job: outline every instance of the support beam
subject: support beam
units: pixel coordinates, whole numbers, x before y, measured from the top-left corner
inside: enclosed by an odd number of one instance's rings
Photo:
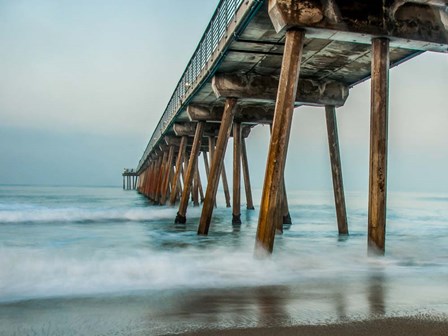
[[[237,97],[239,100],[250,99],[251,102],[258,102],[259,104],[274,103],[276,99],[277,91],[280,79],[276,76],[264,76],[253,74],[238,74],[232,73],[230,74],[222,73],[214,76],[212,82],[212,88],[217,98],[221,98],[229,96]],[[333,105],[340,106],[344,105],[349,93],[349,89],[347,85],[337,81],[327,79],[321,80],[308,78],[308,79],[299,79],[295,101],[295,105],[309,105],[318,106]],[[236,118],[240,114],[238,108]],[[214,113],[219,112],[215,107]],[[256,114],[261,115],[261,110]]]
[[[289,210],[288,199],[287,194],[285,180],[283,176],[282,187],[282,195],[283,193],[281,205],[282,209],[282,224],[291,225],[292,223],[292,221]]]
[[[388,102],[389,90],[388,86],[389,78],[389,40],[384,38],[377,38],[372,40],[371,101],[371,118],[370,125],[371,129],[370,140],[370,164],[368,222],[368,249],[370,253],[384,254],[385,250],[386,206],[387,188],[387,158],[388,136]]]
[[[428,51],[446,52],[448,45],[448,3],[444,0],[417,0],[375,1],[341,0],[324,1],[314,0],[269,0],[268,5],[269,16],[277,33],[292,28],[306,28],[311,38],[336,40],[338,41],[368,44],[372,38],[379,36],[390,36],[392,41],[391,47]]]
[[[226,203],[226,207],[229,208],[231,207],[230,198],[230,194],[227,177],[224,161],[222,165],[221,175],[224,193]],[[225,153],[224,154],[225,156]]]
[[[157,184],[155,199],[155,204],[160,205],[160,200],[162,192],[164,176],[165,172],[165,168],[167,163],[168,155],[167,151],[164,151],[163,154],[161,161],[161,165],[160,165],[158,177]]]
[[[249,167],[248,162],[246,146],[245,140],[246,139],[242,138],[241,147],[242,151],[241,154],[243,173],[244,183],[245,187],[246,201],[246,206],[248,210],[254,210],[253,200],[252,195],[250,179]]]
[[[236,121],[233,125],[233,139],[234,143],[233,154],[233,195],[232,218],[232,224],[235,225],[241,224],[241,168],[241,124]]]
[[[198,161],[196,165],[196,170],[198,185],[199,194],[200,198],[200,202],[203,203],[205,199],[202,183],[199,170],[199,166]]]
[[[167,164],[165,168],[165,178],[163,184],[161,195],[160,202],[161,205],[165,205],[166,203],[168,192],[171,173],[173,161],[174,151],[174,147],[175,146],[171,145],[169,147],[169,151],[168,155]]]
[[[186,223],[186,213],[188,205],[188,202],[191,190],[191,187],[196,170],[196,165],[202,138],[205,124],[205,122],[198,122],[196,129],[196,133],[194,138],[194,142],[189,161],[186,173],[184,187],[179,207],[179,209],[174,223],[178,223],[182,224]]]
[[[192,191],[193,197],[193,206],[195,207],[199,206],[199,185],[198,178],[197,161],[196,161],[193,174],[194,175],[193,180],[193,186]]]
[[[173,180],[172,181],[172,188],[170,198],[170,204],[173,205],[175,204],[177,196],[178,188],[180,177],[181,167],[183,159],[185,153],[187,138],[186,136],[183,136],[180,145],[178,155],[176,162],[176,168]]]
[[[342,172],[337,125],[336,116],[336,111],[334,106],[325,106],[326,115],[326,119],[328,138],[330,158],[334,193],[336,211],[338,227],[338,231],[340,235],[348,235],[348,229],[346,209],[344,192]]]
[[[222,168],[226,149],[232,126],[235,111],[236,99],[232,98],[227,98],[226,101],[225,110],[219,131],[218,138],[211,165],[204,204],[203,205],[200,222],[198,230],[198,234],[207,235],[211,221],[215,199],[219,181],[219,175]]]
[[[210,136],[208,137],[209,141],[209,146],[210,164],[213,160],[213,159],[215,148],[215,137]],[[209,175],[208,162],[204,164],[206,164],[207,181],[210,181],[209,179]],[[214,207],[217,208],[216,195],[215,193]],[[208,183],[210,182],[206,182]],[[219,177],[218,178],[219,180]]]
[[[299,30],[290,30],[286,32],[285,47],[280,77],[271,137],[261,202],[259,219],[256,240],[256,253],[261,255],[267,252],[272,253],[275,235],[275,221],[276,209],[279,203],[278,200],[281,195],[281,185],[284,174],[285,163],[290,133],[296,92],[300,69],[300,64],[305,36],[304,32]]]

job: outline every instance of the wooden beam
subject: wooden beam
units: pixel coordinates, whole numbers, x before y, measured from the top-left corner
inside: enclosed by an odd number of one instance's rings
[[[208,137],[209,141],[209,146],[210,164],[213,160],[214,153],[215,147],[215,137],[211,136]],[[208,161],[206,165],[207,181],[209,181],[209,176]],[[217,207],[216,196],[215,194],[214,206],[215,208]],[[222,118],[221,119],[222,121]]]
[[[230,195],[227,177],[225,166],[225,165],[224,161],[222,165],[221,175],[224,193],[226,203],[226,207],[229,208],[231,207],[230,199]]]
[[[200,202],[203,203],[205,199],[202,183],[199,170],[199,163],[197,162],[196,166],[196,170],[198,185],[199,194],[200,198]]]
[[[389,40],[384,38],[374,38],[372,44],[371,114],[370,129],[371,127],[370,142],[370,164],[368,222],[368,247],[369,253],[380,254],[384,254],[385,248],[386,210],[387,184],[387,156],[388,134],[388,101],[389,91],[388,87],[389,77]]]
[[[284,174],[287,150],[291,128],[294,105],[300,69],[300,64],[305,36],[304,32],[299,30],[288,30],[286,34],[285,48],[282,65],[276,104],[266,170],[262,194],[259,219],[256,240],[256,253],[262,255],[267,252],[272,253],[275,235],[275,221],[276,209],[279,204],[278,200],[281,195],[281,185]]]
[[[235,122],[233,125],[233,139],[234,143],[233,154],[233,195],[232,218],[232,224],[236,225],[241,224],[241,161],[241,123]]]
[[[169,151],[167,160],[167,164],[165,168],[165,174],[161,195],[160,202],[161,206],[166,204],[168,192],[172,166],[173,162],[174,152],[174,147],[175,146],[171,145],[169,147]]]
[[[336,116],[336,110],[334,106],[325,106],[329,148],[333,185],[338,228],[339,235],[348,235],[348,229],[346,209],[344,192],[341,162],[338,135]]]
[[[181,167],[183,159],[185,152],[187,137],[183,136],[181,140],[181,143],[179,149],[178,156],[176,162],[176,168],[173,180],[172,181],[172,188],[170,198],[170,204],[173,205],[175,204],[177,196],[178,188],[180,177]]]
[[[236,97],[240,100],[249,99],[252,103],[257,102],[260,104],[275,103],[279,81],[278,76],[264,76],[250,73],[246,74],[232,73],[233,74],[221,73],[214,76],[212,82],[212,87],[217,98],[227,97],[229,96]],[[306,79],[300,79],[297,88],[297,92],[295,100],[295,105],[304,105],[321,106],[330,105],[343,106],[349,94],[349,89],[346,84],[333,80],[328,79],[322,80],[308,78]],[[239,114],[237,109],[235,120]],[[259,116],[261,111],[258,111]]]
[[[222,168],[226,149],[232,126],[235,111],[236,99],[232,98],[227,98],[226,101],[225,110],[219,131],[218,138],[216,146],[211,164],[205,199],[203,206],[198,230],[198,234],[207,235],[211,221],[215,199],[219,181],[219,175]]]
[[[248,162],[246,145],[245,140],[246,139],[242,138],[241,147],[242,151],[241,154],[243,173],[244,183],[245,187],[246,201],[246,206],[248,210],[254,210],[253,200],[252,195],[250,179],[249,167]]]
[[[160,205],[160,200],[162,192],[165,170],[166,164],[167,166],[168,152],[164,151],[162,156],[161,163],[159,170],[157,185],[155,199],[155,203]]]
[[[369,44],[370,40],[380,36],[391,36],[391,47],[428,51],[446,52],[448,45],[447,22],[448,24],[447,2],[443,0],[382,1],[336,0],[328,1],[304,0],[269,0],[268,9],[272,24],[277,32],[293,28],[302,28],[309,32],[310,38],[333,40],[345,42]]]
[[[205,122],[198,122],[196,129],[196,133],[194,138],[194,142],[189,161],[186,173],[184,187],[181,200],[179,205],[179,209],[174,223],[178,223],[182,224],[186,223],[186,215],[190,193],[191,191],[191,187],[196,170],[196,165],[202,138],[205,124]]]

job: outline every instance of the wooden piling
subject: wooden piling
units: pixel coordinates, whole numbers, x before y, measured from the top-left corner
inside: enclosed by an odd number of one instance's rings
[[[203,203],[205,199],[202,183],[199,170],[198,163],[196,165],[196,171],[198,183],[198,187],[200,198],[200,202]]]
[[[210,164],[213,160],[214,153],[215,147],[215,138],[214,136],[210,136],[209,139],[209,146]],[[207,181],[209,181],[209,172],[208,161],[207,163],[205,159],[205,166],[207,177]],[[217,207],[216,196],[215,194],[214,206],[215,208]]]
[[[123,190],[125,190],[125,177],[123,174]]]
[[[216,146],[211,164],[205,199],[203,206],[198,230],[198,234],[207,235],[211,221],[215,199],[219,181],[219,175],[222,168],[226,149],[232,126],[235,109],[237,100],[234,98],[227,98],[226,101],[220,127]]]
[[[170,198],[170,205],[174,205],[176,201],[180,176],[181,168],[181,166],[187,143],[187,136],[182,136],[181,141],[179,148],[178,156],[176,162],[176,168],[174,176],[172,182],[172,188]]]
[[[368,249],[369,253],[384,255],[385,250],[386,208],[387,188],[387,162],[388,128],[389,64],[389,40],[385,38],[374,38],[372,42],[371,85],[370,153],[369,188],[368,225]]]
[[[223,163],[221,173],[221,175],[223,187],[225,198],[226,203],[226,207],[229,208],[231,207],[230,199],[230,195],[227,177],[224,161]]]
[[[168,193],[170,177],[171,175],[172,166],[174,153],[174,146],[170,144],[169,150],[166,167],[165,168],[165,174],[160,200],[160,204],[165,206],[166,202]]]
[[[262,256],[265,252],[272,253],[275,235],[275,221],[276,209],[279,204],[278,200],[281,195],[281,189],[280,185],[283,179],[287,150],[289,139],[300,68],[300,64],[302,53],[305,34],[300,30],[288,30],[286,33],[285,48],[283,58],[273,122],[269,151],[262,195],[256,241],[256,253]]]
[[[348,235],[348,227],[346,210],[341,163],[336,116],[336,110],[334,106],[325,106],[329,148],[333,185],[338,228],[339,235]]]
[[[163,154],[159,170],[157,184],[155,196],[155,203],[159,205],[160,205],[160,201],[163,185],[163,181],[165,172],[165,168],[167,163],[168,155],[167,151],[164,151]]]
[[[155,170],[154,182],[152,190],[151,200],[152,199],[154,204],[158,204],[158,194],[162,169],[163,156],[159,155],[159,158],[157,159],[156,172]]]
[[[195,207],[199,206],[199,186],[198,177],[197,164],[197,160],[194,169],[193,186],[192,190],[193,198],[193,206]]]
[[[235,122],[233,125],[233,139],[234,143],[233,154],[233,195],[232,218],[232,224],[236,225],[241,224],[241,213],[240,209],[241,207],[240,203],[241,197],[241,138],[241,123]]]
[[[288,199],[287,194],[285,180],[283,176],[282,187],[283,188],[282,195],[282,200],[281,204],[282,210],[282,223],[287,225],[291,225],[292,223],[292,221],[289,210]]]
[[[245,188],[246,200],[246,208],[249,210],[254,210],[253,200],[252,195],[250,179],[249,167],[248,162],[246,146],[244,137],[241,140],[241,155],[242,165],[244,184]]]
[[[204,164],[206,175],[207,180],[209,176],[209,168],[208,157],[207,152],[204,151],[202,152]],[[210,136],[209,139],[211,138]]]
[[[175,223],[179,223],[183,224],[186,223],[186,213],[192,184],[196,169],[196,165],[202,139],[205,123],[206,122],[197,122],[196,130],[192,148],[188,165],[185,178],[184,188],[179,206],[179,210],[175,219]]]

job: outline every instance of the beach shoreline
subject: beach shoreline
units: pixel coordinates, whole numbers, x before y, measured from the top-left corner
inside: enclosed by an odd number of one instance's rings
[[[271,335],[280,336],[291,336],[295,335],[318,336],[324,335],[341,336],[353,335],[366,336],[405,336],[420,336],[424,335],[437,336],[444,336],[448,335],[448,317],[440,316],[428,316],[407,317],[398,317],[371,319],[362,321],[355,321],[318,325],[303,325],[279,327],[263,327],[226,329],[222,330],[210,329],[178,334],[166,334],[165,336],[171,335],[194,336],[203,336],[207,335],[222,336],[267,336]]]

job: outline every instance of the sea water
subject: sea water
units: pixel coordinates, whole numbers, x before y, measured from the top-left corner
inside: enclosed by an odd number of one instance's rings
[[[293,224],[276,237],[273,256],[263,261],[253,257],[259,205],[260,191],[253,192],[257,210],[242,209],[242,226],[231,226],[231,210],[226,207],[220,190],[208,237],[198,236],[196,231],[202,209],[189,206],[186,225],[173,224],[177,209],[173,207],[152,205],[146,198],[133,191],[111,188],[0,186],[0,335],[155,335],[203,329],[328,323],[391,316],[427,315],[446,318],[448,311],[448,194],[389,193],[386,247],[386,257],[377,258],[367,257],[367,193],[353,192],[346,195],[350,236],[338,238],[334,204],[331,192],[288,191],[289,205]]]

